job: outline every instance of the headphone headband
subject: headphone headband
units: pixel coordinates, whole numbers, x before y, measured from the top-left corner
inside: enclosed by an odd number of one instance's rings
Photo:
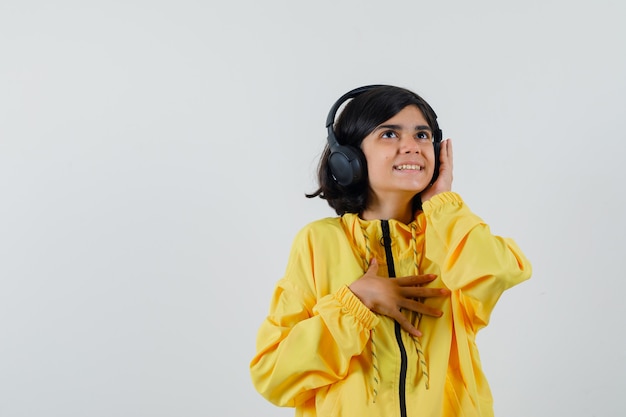
[[[329,137],[332,136],[336,144],[337,142],[334,133],[333,126],[335,121],[335,117],[337,112],[340,107],[344,102],[361,94],[368,91],[378,87],[383,87],[386,85],[368,85],[366,86],[358,87],[346,93],[337,100],[330,110],[326,120],[326,128],[328,129]]]

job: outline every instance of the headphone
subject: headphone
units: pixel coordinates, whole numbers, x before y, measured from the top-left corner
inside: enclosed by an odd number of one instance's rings
[[[326,122],[327,133],[327,139],[330,151],[328,159],[328,165],[332,175],[336,182],[342,186],[346,187],[357,183],[363,178],[366,167],[366,161],[361,149],[353,146],[345,145],[341,145],[338,141],[333,129],[336,114],[340,106],[346,101],[367,92],[380,87],[391,87],[387,85],[369,85],[356,88],[346,93],[337,100],[330,109]],[[442,139],[442,132],[437,123],[437,117],[433,109],[420,97],[415,94],[421,103],[431,111],[434,116],[433,136],[434,142],[435,169],[431,184],[435,181],[438,175],[440,162],[439,160],[440,146]]]

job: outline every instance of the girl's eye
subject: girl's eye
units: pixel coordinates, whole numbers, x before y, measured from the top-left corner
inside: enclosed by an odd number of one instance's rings
[[[432,138],[431,137],[430,132],[426,131],[421,131],[417,133],[416,138],[422,141],[431,141]]]
[[[385,131],[382,135],[381,137],[384,138],[396,138],[397,136],[394,131]]]

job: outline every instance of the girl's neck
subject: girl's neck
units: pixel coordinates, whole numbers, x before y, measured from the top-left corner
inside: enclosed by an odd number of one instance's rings
[[[360,216],[365,220],[383,219],[388,220],[393,219],[408,224],[414,219],[414,215],[412,205],[412,198],[408,201],[404,200],[395,201],[388,198],[386,199],[372,199],[376,201],[368,202],[368,203],[366,208]]]

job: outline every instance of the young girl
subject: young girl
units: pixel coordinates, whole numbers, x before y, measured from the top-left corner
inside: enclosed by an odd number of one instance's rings
[[[366,86],[348,92],[334,104],[327,119],[328,143],[319,165],[319,189],[308,197],[323,197],[340,217],[320,219],[304,227],[294,240],[284,277],[277,283],[269,312],[258,333],[257,352],[250,365],[252,380],[257,390],[275,405],[295,407],[297,416],[401,417],[434,416],[493,416],[492,396],[483,372],[475,342],[476,332],[488,324],[490,314],[503,291],[531,277],[531,264],[512,240],[492,235],[487,225],[470,210],[458,194],[452,192],[452,141],[442,139],[434,111],[418,94],[394,86]],[[335,124],[334,119],[339,106],[348,101]]]

